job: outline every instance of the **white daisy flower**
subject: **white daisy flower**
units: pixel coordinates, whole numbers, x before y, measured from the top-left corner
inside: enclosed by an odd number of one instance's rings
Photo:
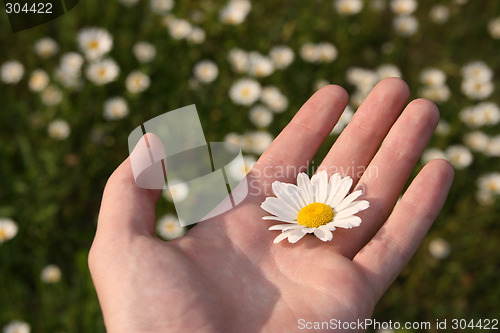
[[[430,18],[434,23],[439,24],[443,24],[447,22],[449,18],[450,14],[450,10],[446,6],[442,5],[436,5],[431,8],[431,9],[429,13]]]
[[[346,15],[351,15],[359,13],[362,10],[363,6],[363,2],[360,0],[335,0],[334,4],[335,8],[339,14]]]
[[[42,58],[49,58],[56,54],[58,52],[59,48],[58,44],[57,43],[54,39],[47,37],[46,38],[42,38],[37,41],[34,46],[35,53]]]
[[[61,56],[60,63],[60,68],[63,70],[76,76],[80,76],[80,71],[84,61],[83,57],[78,53],[76,52],[68,52]]]
[[[144,63],[148,63],[152,61],[155,57],[156,55],[156,49],[154,45],[148,42],[142,41],[138,42],[134,45],[132,50],[135,56],[139,62]]]
[[[0,217],[0,244],[13,238],[17,235],[18,230],[18,226],[17,225],[12,219],[8,218],[4,218]]]
[[[488,26],[488,31],[492,38],[495,39],[500,39],[500,16],[489,21]]]
[[[487,146],[485,150],[485,153],[489,156],[500,157],[500,136],[497,136],[490,138]]]
[[[248,72],[250,64],[249,62],[249,58],[247,52],[237,48],[235,48],[230,50],[228,54],[228,60],[231,65],[232,69],[237,73],[243,73]]]
[[[175,179],[168,182],[168,188],[164,189],[163,194],[164,198],[171,202],[179,202],[183,201],[187,197],[189,193],[189,189],[187,185],[179,180]]]
[[[411,14],[417,9],[418,5],[417,1],[415,0],[392,0],[390,4],[391,9],[395,14],[400,15],[407,15]]]
[[[312,43],[306,43],[301,46],[300,51],[300,55],[301,57],[304,61],[312,63],[319,62],[320,56],[319,48],[314,44]]]
[[[332,44],[328,42],[323,42],[318,44],[317,45],[318,57],[320,63],[329,63],[333,61],[337,58],[338,52],[336,47]]]
[[[157,14],[166,14],[171,11],[174,6],[174,1],[172,0],[151,0],[150,3],[150,7],[152,11],[153,12]]]
[[[288,98],[283,94],[281,92],[277,87],[273,86],[266,86],[262,91],[261,100],[264,104],[270,108],[270,110],[276,113],[280,113],[285,112],[288,106]]]
[[[243,150],[253,153],[258,155],[263,153],[269,146],[273,140],[273,136],[267,131],[262,130],[260,131],[248,132],[243,135],[240,143]]]
[[[255,164],[257,161],[254,157],[250,156],[243,156],[243,165],[239,164],[233,164],[228,168],[228,172],[230,176],[237,180],[240,180],[244,178],[252,168]]]
[[[119,0],[121,4],[122,4],[127,7],[131,7],[136,5],[139,1],[140,0]]]
[[[132,71],[127,77],[125,83],[127,90],[132,93],[139,93],[144,91],[149,88],[150,84],[150,77],[145,74],[139,71]]]
[[[280,46],[275,46],[270,50],[269,55],[273,62],[275,67],[279,69],[283,69],[287,67],[293,62],[294,58],[295,57],[293,52],[292,49],[287,46],[279,45]]]
[[[435,238],[429,243],[429,247],[428,248],[431,255],[438,259],[444,259],[450,255],[451,251],[450,245],[449,244],[445,239],[441,238]]]
[[[319,90],[324,87],[330,84],[330,81],[329,81],[325,79],[318,79],[314,82],[313,86],[313,90],[315,91]]]
[[[40,69],[37,69],[32,72],[28,82],[29,89],[35,92],[39,92],[45,89],[49,83],[50,79],[48,75],[44,70]]]
[[[103,85],[111,82],[115,80],[118,76],[120,71],[119,67],[115,61],[111,59],[104,59],[93,63],[87,68],[86,73],[87,78],[95,84],[98,85]]]
[[[376,70],[377,75],[379,76],[379,80],[383,80],[383,79],[392,77],[401,78],[402,76],[400,69],[396,66],[392,64],[386,64],[379,66]]]
[[[256,80],[244,78],[237,81],[232,85],[229,91],[229,97],[235,104],[249,106],[256,102],[260,98],[262,90],[261,85]]]
[[[425,164],[426,164],[432,160],[437,159],[447,159],[447,157],[445,153],[441,150],[437,148],[430,148],[425,150],[421,157],[422,162]]]
[[[449,134],[451,130],[451,126],[446,120],[442,119],[441,119],[436,127],[435,132],[437,135],[441,135],[444,136]]]
[[[249,112],[249,118],[252,123],[256,126],[260,128],[266,127],[271,123],[273,119],[273,115],[271,111],[268,110],[265,106],[261,105],[257,105],[253,107],[252,107]]]
[[[481,61],[474,61],[467,64],[461,69],[461,73],[465,80],[470,80],[482,82],[490,81],[493,77],[493,71],[485,62]]]
[[[445,152],[447,158],[454,167],[458,169],[464,169],[470,165],[473,161],[473,156],[469,149],[463,146],[459,145],[454,145],[447,148]]]
[[[249,71],[248,69],[249,74],[253,76],[263,78],[261,77],[266,77],[270,75],[274,72],[274,65],[271,59],[256,52],[250,52],[249,57]]]
[[[124,98],[120,97],[114,97],[105,101],[104,108],[104,113],[103,115],[105,119],[110,120],[116,120],[121,119],[127,116],[129,112],[128,106]]]
[[[111,35],[107,30],[100,28],[85,28],[79,31],[77,38],[80,49],[82,50],[88,59],[92,60],[96,60],[100,58],[106,54],[112,49],[113,45],[113,39]]]
[[[192,44],[200,44],[204,42],[206,38],[206,34],[204,30],[202,28],[198,27],[193,27],[191,31],[187,37],[187,41]]]
[[[498,172],[493,172],[495,173],[491,173],[480,176],[477,181],[479,189],[483,191],[487,191],[491,193],[496,195],[500,195],[500,173]]]
[[[202,83],[210,83],[214,81],[217,77],[219,72],[217,65],[212,61],[208,60],[203,60],[194,65],[193,72],[196,79]]]
[[[435,68],[426,68],[421,72],[420,77],[420,81],[424,84],[428,86],[439,86],[445,84],[446,80],[446,76],[444,72],[442,70]]]
[[[6,325],[3,329],[3,333],[30,333],[31,329],[30,325],[28,323],[21,321],[12,321]]]
[[[59,267],[55,265],[51,264],[43,268],[40,275],[42,282],[49,284],[57,283],[61,278],[61,271]]]
[[[167,214],[160,218],[157,224],[157,231],[160,236],[165,239],[170,240],[177,238],[185,234],[186,229],[180,225],[180,223],[178,219],[175,215],[171,214]]]
[[[349,194],[353,181],[349,176],[343,178],[337,173],[331,176],[329,182],[326,171],[320,171],[310,179],[305,173],[300,173],[297,178],[297,185],[289,184],[276,181],[271,186],[276,197],[267,197],[260,207],[275,216],[264,216],[263,220],[274,220],[288,223],[271,226],[268,230],[279,230],[283,232],[273,240],[275,244],[287,238],[290,243],[295,243],[308,233],[312,233],[323,241],[330,241],[333,237],[332,231],[338,228],[350,228],[359,226],[362,218],[353,215],[368,208],[370,203],[365,200],[355,201],[362,193],[361,189]]]
[[[232,25],[236,25],[240,24],[245,21],[246,18],[251,9],[251,5],[250,1],[246,0],[231,0],[228,4],[221,9],[219,13],[219,18],[221,22]]]
[[[475,132],[471,132],[464,135],[464,143],[470,148],[475,151],[483,152],[487,149],[489,142],[489,138],[485,133],[478,131],[473,131]]]
[[[8,61],[2,64],[0,68],[0,75],[1,81],[7,84],[15,84],[19,82],[22,78],[24,74],[24,67],[19,61],[13,60],[12,61]]]
[[[45,88],[41,94],[41,99],[43,104],[47,106],[54,106],[58,104],[62,101],[63,96],[61,90],[55,86],[54,85],[50,85]]]
[[[419,90],[419,95],[424,98],[426,98],[434,102],[438,103],[448,101],[451,96],[451,91],[447,85],[438,85],[436,86],[428,86],[424,87]]]
[[[394,18],[393,22],[393,26],[395,30],[399,35],[407,37],[410,36],[414,35],[418,29],[419,25],[419,24],[418,20],[414,17],[409,15],[401,15],[403,16],[398,16]]]
[[[466,79],[462,81],[461,90],[466,96],[472,99],[483,100],[489,97],[493,93],[494,89],[494,84],[490,81],[483,81]]]
[[[241,146],[242,139],[241,136],[236,133],[232,132],[230,133],[228,133],[224,138],[224,142],[230,143],[239,146]]]
[[[191,24],[187,20],[175,18],[173,18],[168,21],[168,30],[171,37],[177,40],[180,40],[188,37],[192,30],[193,29]]]
[[[48,128],[48,132],[49,136],[55,139],[59,140],[63,140],[69,137],[71,130],[70,126],[69,125],[66,121],[59,119],[58,119],[49,123]]]

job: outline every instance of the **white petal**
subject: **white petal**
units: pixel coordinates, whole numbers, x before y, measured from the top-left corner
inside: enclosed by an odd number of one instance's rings
[[[304,233],[301,229],[295,229],[293,230],[287,231],[291,233],[290,234],[288,237],[288,241],[291,243],[295,243],[305,236],[308,233]]]
[[[346,196],[350,189],[352,185],[353,181],[350,177],[346,177],[341,180],[341,182],[339,188],[333,197],[332,200],[327,203],[330,207],[334,207],[338,205]]]
[[[283,187],[281,186],[283,183],[276,181],[272,183],[272,187],[273,191],[278,198],[282,201],[282,203],[288,211],[292,212],[294,215],[298,215],[300,208],[301,207],[297,208],[295,203],[291,200],[286,195],[283,195]]]
[[[332,232],[325,228],[318,228],[314,231],[314,235],[321,240],[325,242],[328,241],[332,240],[333,236]]]
[[[339,211],[343,210],[345,208],[355,200],[362,194],[362,191],[360,190],[358,191],[356,191],[350,194],[340,203],[336,206],[333,207],[334,210]]]
[[[299,173],[298,177],[297,178],[297,185],[303,198],[304,198],[307,204],[313,203],[315,198],[314,199],[314,194],[313,190],[312,185],[308,176],[304,173]]]
[[[274,197],[269,197],[261,204],[261,208],[274,215],[283,218],[291,220],[295,220],[297,217],[297,215],[293,213],[286,209],[281,199]]]
[[[297,185],[290,184],[286,184],[285,191],[287,193],[291,200],[295,201],[299,209],[299,210],[307,205],[305,198],[301,195],[300,190]]]
[[[360,225],[362,221],[360,217],[356,216],[351,216],[341,219],[334,219],[334,221],[326,225],[329,227],[337,227],[349,229]]]
[[[266,216],[261,219],[266,220],[271,220],[284,222],[292,224],[297,224],[298,222],[294,220],[292,220],[281,218],[274,216]]]
[[[360,200],[362,201],[357,201],[352,203],[345,208],[345,209],[338,212],[336,214],[334,218],[337,219],[342,219],[350,216],[368,208],[369,206],[369,202],[365,200]]]
[[[298,229],[303,227],[302,225],[294,224],[277,224],[279,225],[274,225],[269,228],[268,230],[279,230],[284,231],[294,229]]]
[[[300,200],[296,197],[298,197],[298,187],[292,184],[288,184],[275,181],[272,185],[272,189],[276,196],[286,202],[290,205],[291,209],[293,209],[295,214],[297,214],[303,206],[300,204]]]
[[[288,232],[283,232],[278,236],[274,239],[273,243],[276,244],[278,243],[289,236],[292,231],[286,231]]]
[[[313,182],[315,189],[315,200],[316,202],[325,203],[328,195],[328,187],[329,187],[327,174],[326,171],[322,171],[314,175],[313,177],[315,178],[315,182]]]

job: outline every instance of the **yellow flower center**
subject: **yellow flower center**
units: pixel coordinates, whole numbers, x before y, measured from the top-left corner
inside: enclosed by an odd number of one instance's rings
[[[99,46],[99,42],[97,40],[93,40],[88,43],[88,48],[91,49],[97,49]]]
[[[0,230],[0,241],[3,241],[7,239],[7,234],[5,230],[1,229]]]
[[[313,228],[317,228],[321,226],[331,222],[333,220],[334,214],[333,209],[329,206],[323,203],[317,203],[317,202],[308,205],[302,208],[299,212],[297,219],[298,223],[307,227]]]

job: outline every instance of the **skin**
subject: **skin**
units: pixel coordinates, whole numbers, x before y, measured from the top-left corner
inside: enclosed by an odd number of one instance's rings
[[[280,222],[260,220],[268,213],[259,208],[266,196],[272,195],[273,170],[285,167],[301,168],[310,161],[337,121],[348,101],[347,93],[340,87],[331,85],[320,90],[309,99],[259,160],[248,176],[252,190],[242,204],[224,214],[197,225],[184,236],[167,243],[155,237],[155,206],[161,192],[139,188],[134,182],[129,159],[125,160],[110,177],[104,192],[95,239],[89,254],[89,266],[102,309],[108,332],[272,332],[297,330],[299,318],[309,322],[334,320],[351,321],[371,317],[374,306],[415,252],[445,202],[454,174],[452,166],[444,160],[434,160],[426,165],[412,182],[398,205],[394,207],[413,168],[427,144],[439,119],[438,108],[428,100],[419,99],[407,104],[409,90],[405,82],[392,77],[379,83],[363,103],[321,164],[322,169],[347,175],[348,168],[367,169],[364,174],[350,174],[356,187],[365,190],[361,198],[370,202],[370,208],[358,214],[363,219],[361,226],[349,230],[337,229],[331,242],[323,242],[309,234],[295,244],[289,244],[286,240],[278,244],[272,244],[279,231],[268,231],[269,226]],[[278,180],[294,183],[297,178],[295,174],[282,175]]]

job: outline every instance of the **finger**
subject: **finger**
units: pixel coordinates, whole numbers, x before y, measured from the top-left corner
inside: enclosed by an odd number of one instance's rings
[[[349,176],[353,179],[355,184],[377,151],[381,143],[406,104],[409,97],[409,89],[407,85],[403,80],[396,78],[390,78],[381,81],[376,85],[358,109],[352,119],[336,141],[323,161],[321,165],[320,169],[326,168],[328,174],[339,173],[343,176]]]
[[[330,85],[319,90],[305,103],[286,127],[263,154],[249,175],[249,179],[256,179],[261,183],[259,196],[272,195],[270,184],[275,180],[287,182],[295,181],[297,174],[305,169],[308,163],[312,159],[322,143],[330,133],[347,104],[348,96],[345,90],[338,86]]]
[[[150,151],[163,151],[163,146],[159,138],[151,134],[147,134],[139,142],[129,157],[116,169],[107,182],[104,192],[98,220],[97,233],[96,237],[110,237],[116,239],[124,239],[124,237],[132,237],[139,234],[153,236],[155,227],[155,208],[157,200],[161,194],[161,190],[151,190],[142,188],[137,185],[135,180],[131,162],[131,156],[134,160],[134,165],[140,164],[145,165],[150,162]]]
[[[439,120],[439,111],[433,103],[424,99],[418,99],[409,104],[391,129],[389,133],[358,183],[357,189],[362,189],[364,194],[362,199],[370,201],[370,208],[359,214],[363,222],[360,227],[350,230],[344,229],[337,232],[334,246],[336,250],[349,258],[353,257],[373,236],[388,217],[401,193],[415,165],[428,143]]]
[[[454,175],[453,169],[447,161],[441,160],[434,160],[427,164],[416,177],[387,221],[368,244],[354,257],[354,262],[361,266],[367,276],[367,280],[372,282],[377,297],[380,298],[414,254],[422,240],[443,206],[452,183]]]

